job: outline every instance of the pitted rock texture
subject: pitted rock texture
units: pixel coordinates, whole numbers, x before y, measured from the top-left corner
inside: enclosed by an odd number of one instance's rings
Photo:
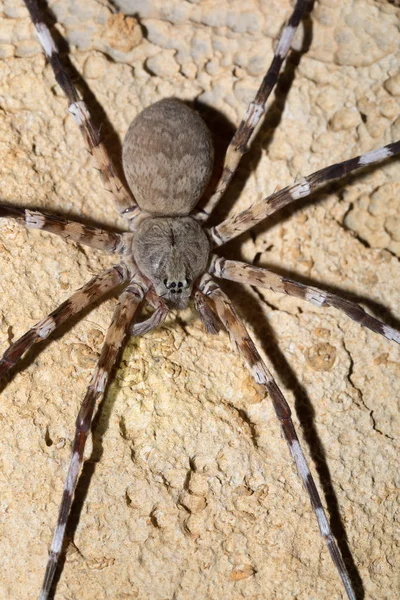
[[[83,506],[55,595],[55,600],[200,600],[333,599],[344,595],[268,400],[231,347],[226,333],[207,337],[193,309],[171,315],[160,330],[127,343],[85,456],[89,459],[77,495]],[[397,346],[364,329],[332,309],[321,309],[298,300],[232,285],[226,286],[288,399],[317,484],[353,576],[370,600],[395,600],[399,593],[397,517],[400,485],[398,463],[400,354]],[[50,0],[58,31],[67,39],[71,64],[82,76],[81,87],[109,148],[117,159],[128,124],[142,108],[166,96],[194,102],[213,130],[220,166],[221,154],[259,84],[291,5],[288,0],[199,2],[118,0],[123,16],[104,0]],[[399,8],[384,0],[320,1],[295,38],[293,54],[264,122],[216,216],[244,208],[303,175],[400,138]],[[66,329],[40,351],[30,354],[0,396],[0,483],[0,597],[6,600],[24,600],[38,596],[67,468],[76,415],[104,339],[116,300],[112,297]],[[384,319],[399,318],[399,162],[394,160],[354,175],[279,215],[229,246],[226,255],[276,269],[304,281],[352,295]],[[0,3],[0,201],[46,210],[104,225],[123,227],[88,155],[20,0],[5,0]],[[114,258],[39,231],[27,231],[9,219],[0,221],[0,352]]]

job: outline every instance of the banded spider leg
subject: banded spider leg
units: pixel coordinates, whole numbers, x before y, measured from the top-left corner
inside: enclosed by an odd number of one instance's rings
[[[313,0],[296,0],[293,11],[281,34],[275,49],[272,61],[252,101],[248,106],[246,112],[237,129],[228,147],[224,160],[223,170],[214,192],[198,213],[198,219],[202,221],[207,220],[219,202],[230,183],[236,171],[257,126],[260,122],[265,111],[266,102],[277,83],[282,66],[289,52],[296,31],[306,12],[311,8]]]
[[[251,228],[287,205],[307,197],[320,187],[329,182],[340,178],[353,171],[373,165],[400,153],[400,141],[396,141],[385,146],[368,152],[359,156],[329,166],[307,176],[300,182],[292,184],[274,193],[245,210],[228,218],[217,225],[209,229],[209,234],[215,246],[223,244]]]
[[[54,577],[64,540],[65,531],[71,508],[75,489],[82,464],[86,441],[90,431],[95,407],[104,395],[110,375],[119,354],[120,349],[129,330],[132,320],[139,305],[144,297],[145,291],[140,283],[135,282],[133,278],[121,295],[110,325],[101,354],[77,418],[75,435],[72,447],[72,453],[65,484],[57,522],[52,541],[44,579],[40,595],[40,600],[47,600],[52,588]]]
[[[210,272],[219,278],[235,281],[249,285],[269,289],[275,292],[285,294],[303,299],[319,307],[326,306],[331,306],[343,312],[350,318],[364,326],[390,340],[400,343],[400,332],[387,325],[378,319],[370,315],[360,306],[354,302],[323,290],[314,286],[308,286],[287,277],[281,276],[268,269],[256,267],[243,262],[228,260],[213,254]]]
[[[25,4],[29,11],[33,23],[47,59],[52,67],[56,80],[66,96],[69,104],[68,109],[80,130],[88,150],[93,157],[97,168],[101,174],[105,187],[112,195],[117,208],[121,215],[130,220],[137,216],[138,208],[130,190],[129,191],[119,176],[116,168],[105,146],[101,140],[99,131],[94,125],[86,103],[80,96],[72,80],[66,71],[61,61],[58,49],[38,5],[37,0],[24,0]]]
[[[248,333],[244,324],[237,313],[228,297],[209,276],[204,276],[199,289],[213,301],[217,314],[224,325],[235,347],[245,360],[249,367],[256,382],[264,387],[269,396],[282,429],[283,435],[286,441],[300,477],[309,497],[316,516],[321,535],[324,539],[335,566],[342,580],[347,596],[351,600],[356,600],[356,596],[347,570],[325,514],[318,491],[299,441],[291,416],[291,410],[272,374],[263,361]]]

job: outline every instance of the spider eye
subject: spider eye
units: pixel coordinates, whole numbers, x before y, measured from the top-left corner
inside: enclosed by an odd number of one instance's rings
[[[175,294],[176,292],[176,290],[175,289],[171,289],[170,292],[170,293]]]
[[[182,289],[178,289],[176,293],[179,294],[183,293],[182,292]]]

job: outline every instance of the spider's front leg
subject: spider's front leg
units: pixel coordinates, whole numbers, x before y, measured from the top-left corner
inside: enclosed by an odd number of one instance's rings
[[[349,600],[356,600],[356,596],[347,570],[325,514],[320,497],[303,451],[292,420],[290,407],[287,402],[268,368],[263,361],[248,333],[243,322],[236,312],[230,300],[226,295],[209,276],[205,275],[202,279],[200,285],[202,292],[212,300],[219,318],[224,325],[232,341],[249,366],[256,382],[264,387],[270,398],[298,472],[304,486],[309,496],[311,504],[316,516],[321,535],[325,541],[333,562],[341,578],[346,593]]]
[[[53,70],[55,78],[66,96],[69,104],[69,111],[81,131],[87,147],[95,162],[97,168],[100,172],[106,189],[113,194],[115,203],[120,214],[128,219],[133,219],[137,216],[139,209],[132,195],[121,179],[109,153],[101,140],[99,131],[94,125],[90,113],[86,104],[79,94],[60,57],[59,51],[48,27],[37,0],[24,0],[44,52]]]
[[[278,80],[281,68],[289,51],[293,39],[299,25],[311,3],[309,0],[297,0],[292,13],[283,30],[275,49],[272,61],[253,100],[248,106],[247,110],[234,135],[227,150],[224,162],[222,174],[217,185],[216,190],[196,217],[202,221],[206,221],[224,193],[233,177],[255,129],[264,113],[266,103]]]
[[[319,288],[308,286],[289,278],[281,276],[265,268],[261,268],[242,262],[229,260],[213,255],[209,272],[217,277],[271,290],[278,293],[282,293],[303,299],[319,307],[326,306],[331,306],[343,312],[350,318],[362,325],[390,340],[400,343],[400,332],[365,312],[363,308],[357,304],[339,296],[325,291]]]
[[[133,336],[145,335],[146,334],[154,329],[158,328],[165,320],[169,312],[169,309],[165,301],[155,293],[154,289],[150,288],[146,295],[146,300],[155,310],[149,318],[141,322],[136,323],[131,327],[130,332]]]

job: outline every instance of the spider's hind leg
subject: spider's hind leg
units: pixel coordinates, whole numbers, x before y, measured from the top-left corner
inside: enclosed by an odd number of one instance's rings
[[[136,311],[144,296],[145,290],[141,284],[131,280],[131,282],[121,295],[105,340],[100,357],[80,409],[76,422],[75,436],[73,441],[71,458],[64,488],[56,526],[53,536],[44,579],[40,596],[40,600],[48,600],[51,590],[58,561],[61,553],[64,540],[66,527],[70,513],[74,494],[83,460],[85,446],[91,427],[95,407],[104,395],[111,373]]]
[[[256,382],[264,387],[269,396],[278,419],[285,439],[288,445],[290,453],[296,465],[298,473],[307,492],[318,523],[321,535],[325,541],[333,562],[338,572],[349,600],[357,600],[350,577],[324,511],[319,494],[295,429],[289,406],[270,371],[263,361],[247,331],[243,322],[236,312],[230,300],[226,295],[209,276],[205,275],[202,279],[200,289],[213,301],[217,314],[224,325],[232,341],[248,365]]]

